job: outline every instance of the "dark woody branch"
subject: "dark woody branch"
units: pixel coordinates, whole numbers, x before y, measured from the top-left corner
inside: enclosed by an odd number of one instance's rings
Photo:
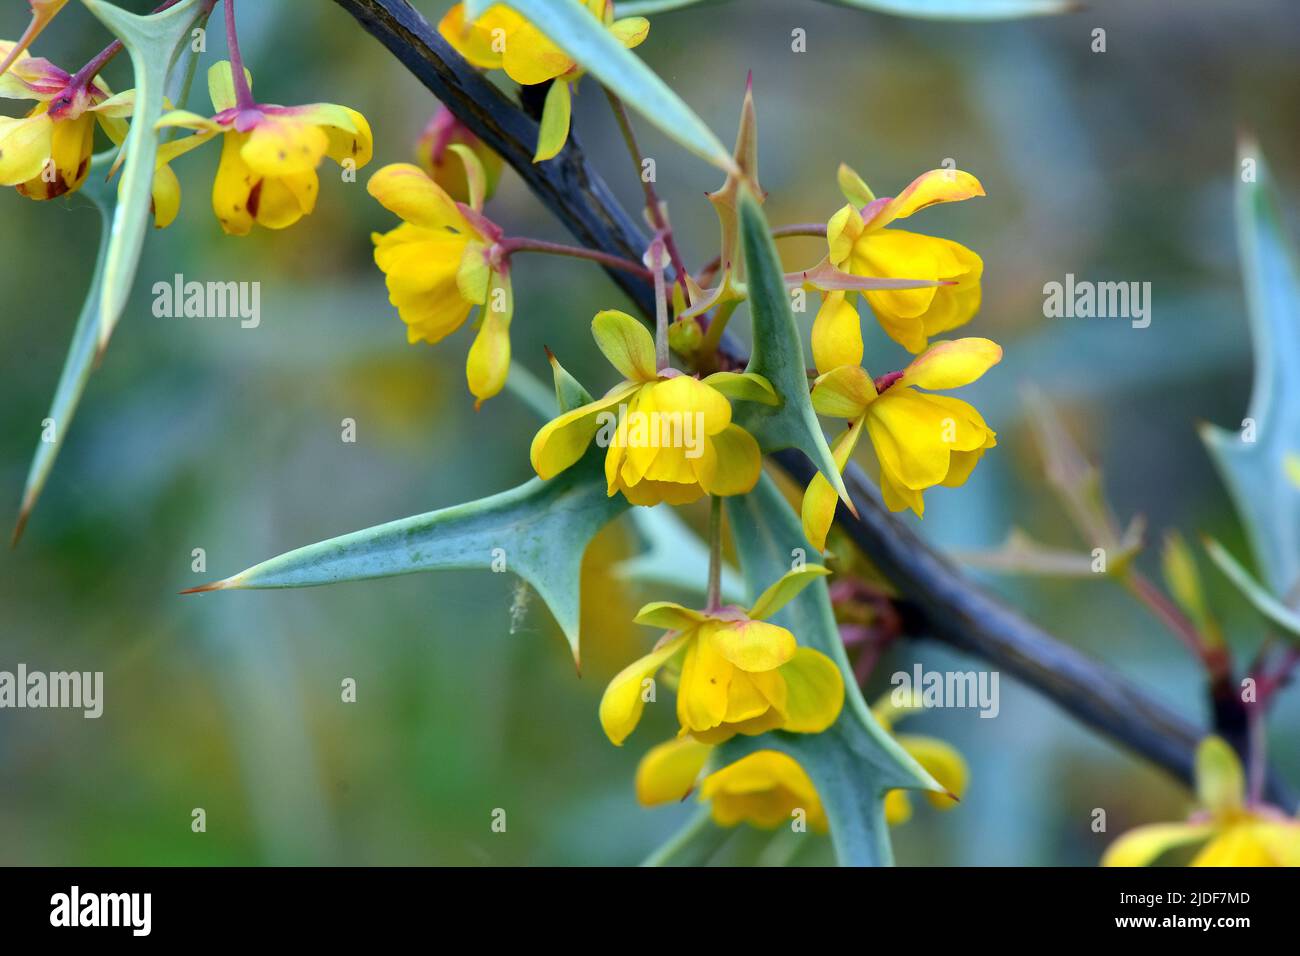
[[[1195,747],[1206,732],[1176,714],[1101,663],[1060,642],[975,585],[882,506],[861,469],[852,464],[844,477],[860,518],[841,508],[836,520],[917,612],[918,632],[997,666],[1051,699],[1072,716],[1190,784]],[[622,209],[573,136],[556,159],[535,165],[532,160],[538,123],[458,55],[405,0],[336,0],[469,128],[506,161],[579,242],[591,248],[639,261],[647,241],[633,218]],[[608,270],[610,277],[648,317],[655,313],[651,283],[626,271]],[[800,484],[810,480],[814,468],[800,453],[787,451],[773,457]],[[1268,798],[1290,810],[1291,800],[1284,784],[1270,775],[1266,790]]]

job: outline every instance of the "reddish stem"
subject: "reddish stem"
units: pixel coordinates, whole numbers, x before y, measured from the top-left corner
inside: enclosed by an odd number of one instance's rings
[[[639,263],[611,254],[600,251],[548,241],[518,237],[502,239],[498,244],[501,253],[507,257],[517,252],[535,252],[584,259],[596,262],[606,267],[632,273],[648,281],[652,279],[651,271]]]
[[[237,108],[242,110],[255,108],[255,104],[244,68],[242,56],[238,42],[235,20],[234,0],[224,0],[228,49],[233,77]]]

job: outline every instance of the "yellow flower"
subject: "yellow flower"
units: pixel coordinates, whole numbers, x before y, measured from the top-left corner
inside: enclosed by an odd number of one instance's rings
[[[472,204],[456,203],[426,172],[411,164],[391,164],[378,170],[367,184],[370,194],[405,222],[387,233],[373,235],[376,263],[384,273],[390,300],[407,326],[408,341],[436,343],[461,327],[475,305],[483,307],[479,330],[469,352],[466,369],[469,388],[476,397],[476,407],[500,391],[506,380],[510,359],[509,328],[514,309],[507,258],[497,253],[501,230],[481,215],[486,175],[472,152],[463,145],[452,145],[465,164]]]
[[[576,463],[594,438],[606,447],[605,468],[609,496],[621,491],[631,504],[687,504],[706,494],[724,496],[747,493],[755,486],[761,469],[761,453],[756,440],[734,422],[728,396],[773,403],[777,400],[771,384],[753,373],[715,373],[701,380],[672,369],[657,369],[654,341],[644,326],[625,313],[608,309],[596,315],[591,326],[598,347],[625,379],[599,399],[568,412],[546,424],[534,437],[529,456],[539,477],[549,479]]]
[[[351,171],[365,166],[372,156],[373,140],[369,124],[362,114],[345,106],[323,103],[291,107],[261,104],[241,108],[237,102],[231,63],[223,61],[213,65],[208,74],[209,93],[215,113],[210,119],[185,111],[171,111],[159,120],[158,128],[181,127],[198,131],[193,135],[168,146],[171,159],[221,134],[223,147],[212,195],[214,211],[224,232],[235,235],[248,235],[255,223],[269,229],[284,229],[313,211],[319,189],[317,169],[326,155]],[[244,71],[251,89],[252,76]]]
[[[110,120],[98,113],[98,107],[111,96],[106,84],[95,78],[84,84],[45,59],[18,53],[8,71],[0,79],[0,98],[36,100],[36,104],[23,118],[0,117],[0,185],[15,186],[20,194],[40,202],[76,191],[86,180],[92,155],[96,118],[107,128]],[[0,43],[0,61],[12,54],[16,44],[6,41]]]
[[[1300,822],[1269,806],[1247,804],[1242,766],[1232,748],[1220,738],[1212,736],[1202,741],[1196,753],[1195,778],[1201,811],[1183,823],[1154,824],[1138,827],[1119,837],[1105,852],[1101,866],[1145,866],[1153,863],[1165,852],[1176,847],[1202,846],[1190,865],[1251,867],[1300,865]]]
[[[950,240],[885,227],[935,203],[958,201],[985,194],[977,179],[964,171],[940,169],[921,174],[898,197],[873,198],[859,209],[857,203],[871,196],[853,171],[841,167],[841,185],[856,183],[844,190],[850,202],[834,214],[826,226],[830,261],[837,269],[862,277],[919,279],[949,283],[943,286],[895,290],[874,290],[863,293],[883,328],[889,336],[913,353],[924,351],[930,337],[965,324],[979,308],[982,259],[969,249]]]
[[[885,731],[890,734],[948,793],[928,791],[925,795],[930,804],[940,810],[952,810],[965,791],[969,775],[967,765],[959,752],[944,740],[922,735],[894,734],[893,724],[910,709],[893,705],[888,695],[872,707],[872,714]],[[886,821],[892,826],[907,822],[912,815],[911,800],[906,790],[897,789],[887,792],[885,800]]]
[[[522,85],[535,85],[554,80],[545,100],[534,162],[553,158],[566,143],[570,123],[572,91],[583,75],[581,67],[528,20],[502,5],[494,5],[475,21],[465,22],[463,3],[456,3],[439,23],[440,34],[470,63],[485,69],[503,69],[513,81]],[[594,16],[628,49],[638,46],[648,36],[649,24],[643,17],[631,17],[615,20],[613,0],[583,0],[584,7]]]
[[[720,826],[731,827],[743,822],[766,830],[790,823],[796,811],[803,811],[810,829],[824,834],[829,828],[826,814],[812,782],[800,764],[787,754],[773,750],[759,750],[706,776],[700,784],[700,801],[709,802],[712,819]],[[680,737],[655,746],[643,757],[638,767],[636,781],[638,800],[647,806],[681,801],[693,790],[713,748],[690,737]]]
[[[823,653],[798,645],[792,632],[766,621],[816,577],[829,573],[823,567],[813,565],[788,573],[769,588],[748,611],[732,606],[709,612],[694,611],[666,601],[643,606],[635,622],[668,630],[655,649],[620,672],[609,684],[600,703],[600,720],[608,738],[619,746],[637,726],[644,708],[647,683],[665,666],[679,668],[676,709],[682,733],[708,744],[720,743],[739,733],[753,736],[777,728],[798,733],[819,733],[838,718],[844,696],[843,679],[837,666]]]
[[[838,364],[817,377],[811,394],[814,407],[820,414],[850,420],[850,427],[836,438],[831,449],[842,471],[865,428],[880,464],[880,483],[884,502],[893,512],[909,508],[919,515],[924,514],[923,490],[940,484],[954,488],[964,483],[986,449],[996,446],[996,434],[971,405],[958,399],[916,390],[946,390],[971,383],[1002,358],[1002,350],[996,343],[980,337],[937,342],[902,370],[875,381],[859,364]],[[802,515],[804,533],[815,547],[822,550],[834,514],[836,494],[822,475],[813,478],[804,496]],[[814,327],[814,351],[822,372],[822,361],[862,354],[861,340],[854,316],[855,346],[852,334],[834,333],[842,343],[831,347],[824,344],[833,333],[817,327],[824,322],[820,312]],[[820,336],[824,342],[820,352],[817,343]]]
[[[452,145],[466,146],[476,155],[485,173],[484,200],[490,199],[495,190],[502,168],[502,159],[463,124],[444,106],[440,106],[423,131],[417,143],[417,156],[421,167],[457,202],[470,202],[469,185],[464,161],[453,155]]]

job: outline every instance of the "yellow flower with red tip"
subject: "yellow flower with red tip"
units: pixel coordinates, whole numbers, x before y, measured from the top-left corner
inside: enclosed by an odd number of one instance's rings
[[[534,162],[552,158],[560,151],[568,137],[573,89],[584,74],[582,68],[535,25],[519,14],[500,4],[492,6],[478,19],[467,23],[463,3],[456,3],[439,23],[440,34],[470,63],[485,69],[503,69],[512,80],[522,85],[536,85],[554,80],[545,100]],[[613,0],[583,0],[584,8],[600,21],[610,33],[629,49],[638,46],[648,36],[649,22],[641,17],[614,18]]]
[[[23,118],[0,117],[0,185],[15,186],[20,194],[40,202],[76,191],[85,181],[92,157],[96,119],[112,134],[119,132],[113,118],[100,113],[100,106],[111,98],[107,84],[96,78],[83,83],[45,59],[22,52],[15,54],[16,44],[6,41],[0,43],[0,60],[13,56],[12,66],[0,77],[0,98],[35,100],[36,104]]]
[[[626,313],[608,309],[596,315],[591,325],[598,348],[625,379],[601,398],[563,414],[545,425],[534,437],[529,455],[539,477],[549,480],[578,461],[594,439],[606,448],[605,471],[609,496],[621,492],[633,505],[688,504],[707,494],[726,496],[747,493],[756,485],[761,469],[761,453],[755,438],[734,422],[728,396],[775,404],[776,394],[767,380],[755,374],[724,372],[697,379],[670,368],[658,369],[654,341],[644,326]]]
[[[980,306],[982,261],[973,251],[954,241],[886,227],[931,205],[985,195],[982,185],[973,175],[959,170],[939,169],[922,174],[897,196],[876,199],[856,173],[843,165],[838,179],[849,202],[828,221],[827,232],[830,263],[840,270],[861,277],[918,279],[946,283],[924,288],[867,291],[863,293],[878,321],[889,336],[913,353],[924,351],[930,338],[968,322]]]
[[[232,68],[228,60],[215,64],[208,72],[209,94],[216,114],[209,118],[186,111],[172,111],[159,120],[159,128],[180,127],[197,131],[193,135],[167,145],[170,159],[220,135],[224,145],[212,193],[213,209],[225,233],[246,236],[255,224],[272,229],[285,229],[313,211],[319,190],[318,168],[326,156],[348,169],[356,170],[369,163],[374,145],[370,127],[363,115],[347,107],[324,103],[290,107],[257,103],[239,106]],[[244,71],[251,90],[251,75]]]
[[[996,435],[973,406],[956,398],[931,393],[935,390],[946,390],[972,383],[1001,359],[1002,349],[995,343],[980,337],[937,342],[902,370],[876,381],[858,364],[835,364],[815,380],[812,395],[813,407],[822,415],[847,419],[851,425],[832,442],[832,451],[839,469],[844,469],[864,430],[870,439],[880,465],[880,484],[884,502],[893,512],[909,508],[919,515],[924,514],[923,490],[938,485],[957,487],[966,481],[984,451],[996,445]],[[810,542],[819,550],[825,548],[825,539],[833,518],[837,495],[823,476],[815,475],[805,494],[802,507],[803,529]],[[854,318],[854,334],[816,326],[823,321],[820,315],[814,327],[814,351],[821,372],[823,363],[862,355],[861,338]]]
[[[500,392],[506,380],[510,359],[509,328],[514,310],[507,258],[499,251],[500,229],[481,215],[486,175],[472,152],[463,145],[452,145],[466,165],[471,203],[457,203],[423,170],[411,164],[392,164],[379,169],[370,179],[367,189],[379,202],[402,219],[403,223],[387,233],[373,235],[375,262],[384,273],[390,299],[407,327],[408,341],[437,343],[461,327],[475,306],[483,307],[478,333],[470,349],[466,368],[469,387],[479,404]]]
[[[796,733],[818,733],[830,726],[839,715],[844,699],[844,684],[838,666],[818,650],[798,646],[792,632],[766,621],[812,580],[828,573],[825,568],[813,565],[783,575],[747,611],[733,606],[710,611],[692,610],[666,601],[643,606],[635,622],[667,630],[655,649],[620,672],[609,684],[600,703],[600,722],[611,742],[620,746],[638,724],[644,709],[647,685],[662,668],[677,670],[677,714],[682,733],[708,744],[720,743],[737,734],[754,735],[778,728]]]
[[[1165,852],[1178,848],[1200,848],[1191,862],[1192,866],[1270,867],[1300,865],[1300,821],[1274,808],[1247,802],[1243,768],[1233,749],[1222,739],[1212,736],[1200,742],[1195,759],[1195,783],[1201,809],[1186,822],[1143,825],[1120,836],[1105,852],[1101,866],[1146,866],[1155,863]]]

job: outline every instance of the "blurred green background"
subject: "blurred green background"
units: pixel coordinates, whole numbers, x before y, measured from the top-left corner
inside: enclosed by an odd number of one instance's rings
[[[637,546],[625,519],[598,539],[587,560],[581,680],[547,611],[517,591],[513,575],[446,572],[302,591],[177,596],[178,591],[315,540],[510,487],[531,476],[526,449],[539,420],[508,391],[475,413],[463,379],[468,328],[437,347],[409,346],[371,258],[369,234],[395,220],[328,164],[315,213],[287,231],[224,237],[208,202],[219,150],[211,145],[177,162],[185,199],[178,222],[148,241],[134,296],[20,548],[0,551],[0,668],[104,670],[105,714],[95,721],[69,711],[0,711],[0,864],[617,864],[637,862],[693,810],[638,808],[631,779],[639,755],[674,730],[669,708],[658,708],[623,749],[608,745],[595,716],[603,684],[654,637],[629,623],[640,602],[672,596],[619,582],[607,569]],[[1254,130],[1280,181],[1293,234],[1300,151],[1300,13],[1292,2],[1099,3],[1066,18],[982,25],[916,22],[794,0],[742,0],[656,17],[641,53],[729,143],[748,71],[753,69],[767,210],[773,224],[826,219],[840,204],[833,173],[846,160],[883,196],[950,158],[982,179],[988,198],[925,211],[908,228],[962,240],[985,258],[984,307],[966,332],[998,339],[1007,359],[970,392],[1000,438],[967,487],[931,493],[922,532],[945,548],[993,548],[1013,522],[1052,544],[1073,544],[1023,421],[1019,387],[1041,385],[1104,472],[1119,515],[1145,513],[1153,530],[1209,531],[1246,554],[1239,527],[1193,428],[1199,419],[1236,426],[1250,391],[1249,347],[1232,221],[1237,133]],[[928,713],[903,725],[956,742],[973,767],[968,798],[949,814],[923,807],[894,834],[898,861],[909,864],[1093,864],[1111,838],[1134,824],[1182,817],[1189,795],[1165,776],[1086,731],[1004,673],[999,718],[982,721],[973,710]],[[98,218],[84,196],[39,205],[3,191],[0,269],[0,485],[13,513],[93,263]],[[375,164],[406,160],[436,101],[333,3],[241,3],[241,42],[261,99],[288,104],[326,100],[361,109],[376,131]],[[1199,671],[1151,617],[1113,583],[988,580],[1039,624],[1112,665],[1193,720],[1206,719]],[[536,256],[516,263],[515,356],[545,376],[544,343],[595,390],[613,383],[587,332],[595,310],[627,304],[600,270]],[[702,194],[720,182],[714,171],[638,122],[687,260],[697,266],[716,253],[717,224]],[[1065,276],[1153,283],[1153,324],[1138,331],[1122,320],[1043,318],[1042,284]],[[262,326],[248,331],[229,319],[155,319],[150,286],[179,272],[189,280],[260,281]],[[576,105],[576,134],[630,209],[640,194],[603,98],[589,79]],[[109,39],[77,3],[38,42],[35,52],[73,71]],[[568,239],[508,170],[488,212],[512,234]],[[1243,661],[1263,636],[1247,606],[1203,563],[1216,610]],[[900,646],[879,666],[869,699],[896,669],[984,666],[919,641]],[[1283,773],[1300,782],[1294,690],[1272,719],[1272,755]],[[901,350],[875,333],[866,362],[876,373],[904,364]],[[815,239],[782,243],[791,269],[821,257]],[[24,3],[0,11],[0,37],[15,39],[27,21]],[[114,90],[131,86],[124,56],[106,72]],[[1092,808],[1107,809],[1109,833],[1090,832]],[[792,29],[807,30],[808,53],[791,53]],[[357,703],[340,702],[340,681],[357,680]],[[341,419],[357,420],[357,443],[340,441]],[[1107,53],[1090,52],[1094,27],[1107,30]],[[493,809],[507,810],[507,833],[490,832]],[[207,833],[190,831],[194,807],[207,810]],[[191,572],[192,549],[206,549],[207,572]],[[214,28],[203,68],[225,50]],[[434,23],[448,3],[414,4]],[[208,109],[201,81],[190,106]],[[1158,574],[1154,549],[1140,562]]]

